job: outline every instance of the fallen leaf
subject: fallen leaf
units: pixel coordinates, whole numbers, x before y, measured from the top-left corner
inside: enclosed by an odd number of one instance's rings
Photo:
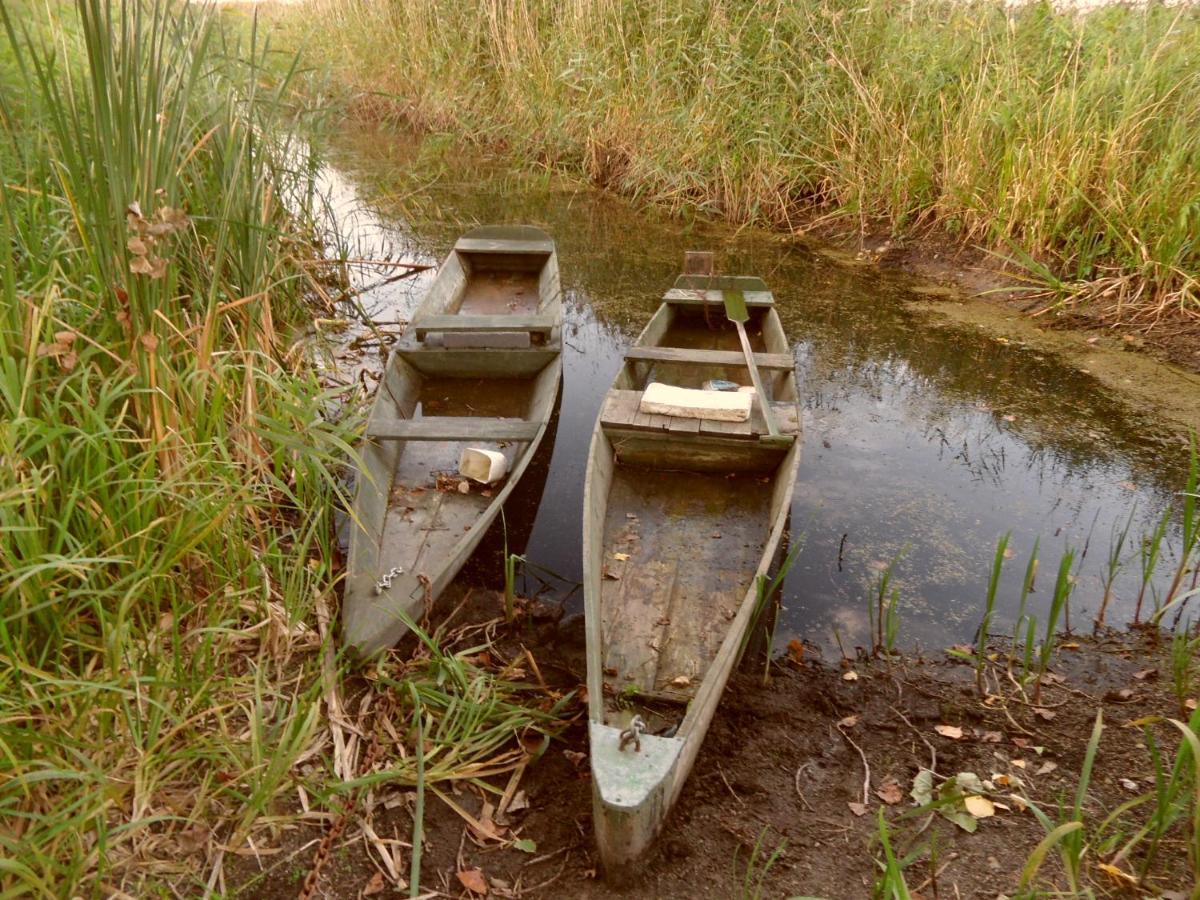
[[[867,810],[867,806],[861,803],[853,802],[848,802],[847,805],[851,812],[856,816],[860,817],[866,814]]]
[[[964,800],[965,807],[969,813],[977,818],[986,818],[995,815],[995,809],[991,800],[986,797],[977,795],[969,795]]]
[[[1042,775],[1051,773],[1057,769],[1057,763],[1050,761],[1046,761],[1040,766],[1036,772],[1037,775]]]
[[[1137,792],[1141,789],[1136,782],[1126,778],[1119,779],[1121,786],[1131,792]]]
[[[1134,698],[1133,691],[1127,687],[1116,691],[1108,691],[1104,696],[1104,701],[1115,702],[1131,702]]]
[[[368,882],[361,892],[361,896],[370,896],[380,893],[384,890],[384,881],[382,873],[377,871]]]
[[[1029,742],[1028,738],[1023,737],[1019,736],[1015,736],[1010,739],[1014,745],[1020,748],[1024,748],[1028,746]]]
[[[1149,668],[1134,673],[1133,677],[1137,680],[1157,679],[1158,674],[1157,668]]]
[[[842,719],[837,723],[839,728],[849,728],[853,727],[859,722],[859,715],[851,715]]]
[[[1027,801],[1019,795],[1015,794],[1009,794],[1007,798],[1011,801],[1018,812],[1024,812],[1028,807]]]
[[[930,770],[921,768],[913,779],[913,785],[910,796],[918,806],[924,806],[932,802],[932,795],[933,775]]]
[[[1132,875],[1111,864],[1105,863],[1098,863],[1097,868],[1103,872],[1116,882],[1126,885],[1137,885],[1138,879]]]
[[[849,682],[857,681],[860,678],[857,672],[853,670],[849,670],[842,675],[842,679]]]
[[[622,562],[627,561],[631,556],[627,553],[622,553],[618,552],[613,554],[612,557],[614,560]]]
[[[529,854],[535,853],[537,850],[537,843],[531,839],[518,839],[518,840],[513,841],[512,847],[516,849]]]
[[[798,639],[794,638],[788,642],[788,656],[794,662],[801,663],[803,660],[805,649],[803,642]]]
[[[991,780],[997,785],[1003,787],[1010,787],[1012,780],[1009,775],[1001,773],[994,773]]]
[[[467,890],[475,894],[483,895],[487,895],[489,890],[487,882],[481,869],[476,868],[474,869],[459,871],[457,875],[459,881]]]
[[[897,782],[893,779],[887,779],[878,791],[875,792],[876,796],[884,803],[890,805],[894,805],[900,802],[903,798],[902,790]]]
[[[1033,710],[1034,714],[1046,721],[1053,720],[1057,714],[1053,711],[1049,709],[1038,707],[1034,707]]]
[[[936,731],[940,736],[956,740],[963,738],[963,732],[960,727],[950,725],[940,724],[934,727]]]
[[[1027,765],[1026,761],[1022,759],[1011,759],[1011,765],[1021,769],[1025,769]]]

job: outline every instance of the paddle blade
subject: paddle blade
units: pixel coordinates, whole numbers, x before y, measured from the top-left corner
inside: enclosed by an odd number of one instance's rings
[[[736,322],[745,322],[749,320],[749,315],[743,290],[724,290],[723,294],[726,313],[729,320]]]

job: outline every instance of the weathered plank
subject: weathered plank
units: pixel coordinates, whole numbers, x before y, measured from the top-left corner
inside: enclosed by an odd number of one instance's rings
[[[415,332],[418,339],[422,339],[430,332],[490,332],[529,331],[548,335],[560,322],[560,317],[553,314],[521,314],[484,316],[468,315],[435,315],[422,317],[414,321]]]
[[[533,440],[540,428],[540,423],[518,419],[445,416],[374,423],[367,428],[366,437],[377,440],[440,441],[467,441],[471,440],[527,442]]]
[[[633,347],[625,353],[626,360],[657,362],[690,363],[714,366],[745,366],[745,357],[741,352],[670,347]],[[754,353],[755,362],[760,369],[789,371],[795,369],[795,359],[789,354]]]
[[[724,291],[716,289],[702,289],[672,288],[664,294],[663,299],[671,303],[679,305],[698,305],[707,304],[721,306],[724,302]],[[770,292],[760,291],[745,291],[744,295],[747,306],[772,306],[774,302],[773,296]]]

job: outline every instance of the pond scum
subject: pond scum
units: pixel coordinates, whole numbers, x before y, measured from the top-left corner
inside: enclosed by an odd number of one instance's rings
[[[316,872],[364,792],[390,782],[410,789],[416,834],[427,802],[452,804],[446,785],[499,777],[500,813],[524,771],[560,729],[577,697],[547,689],[531,655],[527,667],[486,649],[486,627],[421,638],[409,660],[390,659],[354,679],[329,638],[338,565],[331,518],[353,429],[322,418],[329,399],[293,337],[310,316],[306,297],[323,259],[305,120],[284,67],[253,29],[231,36],[203,9],[154,0],[126,5],[80,0],[73,6],[15,1],[0,6],[0,577],[0,892],[5,896],[137,896],[226,892],[223,861],[275,841],[282,824],[304,820],[326,830],[308,872]],[[774,178],[772,139],[731,141],[718,92],[678,129],[721,137],[723,153],[674,150],[684,169],[622,150],[606,134],[654,143],[635,120],[571,149],[567,112],[514,92],[505,114],[541,123],[545,153],[559,160],[583,149],[629,189],[742,217],[788,215],[796,180]],[[1181,720],[1145,724],[1157,788],[1099,823],[1085,822],[1080,804],[1043,812],[1048,838],[1031,851],[1020,882],[1034,892],[1047,854],[1058,852],[1066,878],[1083,883],[1078,861],[1133,806],[1146,813],[1124,836],[1115,865],[1144,861],[1169,844],[1200,874],[1199,720],[1181,721],[1195,697],[1195,644],[1184,617],[1171,645],[1172,677]],[[1096,267],[1134,234],[1151,250],[1141,274],[1160,296],[1186,303],[1189,289],[1174,276],[1194,261],[1194,249],[1167,250],[1168,223],[1153,237],[1054,190],[1049,180],[1007,221],[1012,235]],[[885,204],[832,179],[819,189],[871,214],[948,215],[916,202],[919,186],[868,132],[841,134],[848,174],[890,164],[900,191]],[[431,35],[434,14],[449,16],[446,41],[466,35],[463,14],[423,1],[395,21],[426,42],[407,48],[425,114],[449,117],[453,98],[433,96],[434,83],[462,63],[441,58]],[[1130,150],[1131,189],[1190,191],[1183,165],[1197,138],[1145,122],[1166,155]],[[528,3],[479,20],[482,51],[509,66],[549,66],[544,57],[523,57],[541,24]],[[1130,74],[1128,107],[1100,143],[1148,111],[1139,86],[1162,67],[1183,66],[1170,37],[1192,21],[1157,7],[1144,14],[1156,58]],[[581,49],[574,67],[531,71],[534,86],[560,80],[598,105],[572,103],[573,115],[617,115],[591,80],[628,78]],[[1022,687],[1036,691],[1054,649],[1056,613],[1038,627],[1032,605],[1007,661]],[[1185,499],[1182,555],[1169,597],[1152,596],[1146,611],[1155,622],[1182,610],[1195,587],[1196,507]],[[727,55],[660,70],[665,90],[690,90],[742,77]],[[421,893],[420,842],[402,862],[397,842],[366,835],[393,883]],[[903,898],[910,855],[898,856],[880,818],[881,893]],[[897,596],[880,591],[881,653],[889,654],[902,628]],[[708,21],[683,9],[667,23],[693,40],[725,46]],[[1079,53],[1066,25],[1043,28],[1060,57]],[[762,853],[745,870],[756,894],[777,854]],[[854,15],[830,10],[829,40],[844,41]],[[1197,93],[1177,91],[1159,99],[1186,114]],[[1130,41],[1129,19],[1115,17],[1108,40]],[[1130,201],[1120,214],[1157,222],[1146,204]],[[836,45],[825,48],[832,71],[852,65]],[[751,8],[785,22],[798,13],[760,3]],[[501,73],[495,83],[471,82],[483,97],[516,77]],[[862,16],[888,38],[882,11],[870,6]],[[594,3],[562,7],[577,18],[573,40]],[[757,24],[731,22],[728,33],[744,41]],[[1086,793],[1099,724],[1077,790]],[[961,226],[984,234],[982,205]],[[1072,582],[1064,576],[1054,594],[1065,607]],[[1142,561],[1166,538],[1141,542]],[[973,651],[983,685],[991,666]],[[648,44],[638,65],[658,66]],[[1040,168],[1013,162],[1014,178]],[[994,26],[969,41],[999,40]],[[633,37],[632,23],[608,37]],[[915,64],[894,77],[918,78]],[[923,159],[913,144],[904,163]]]
[[[1083,15],[1057,12],[1046,2],[1007,4],[993,0],[765,0],[749,3],[720,0],[530,0],[465,5],[449,0],[316,0],[322,30],[312,49],[331,60],[336,74],[380,107],[395,97],[394,109],[411,124],[506,149],[521,159],[571,172],[641,201],[786,229],[829,223],[907,235],[935,226],[954,241],[985,247],[1013,260],[1061,299],[1089,295],[1120,321],[1145,324],[1169,314],[1200,314],[1197,280],[1200,263],[1200,123],[1200,9],[1190,4],[1112,5]]]

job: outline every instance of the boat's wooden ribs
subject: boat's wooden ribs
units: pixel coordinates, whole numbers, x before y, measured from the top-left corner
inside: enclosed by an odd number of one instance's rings
[[[541,423],[517,419],[446,416],[384,422],[368,427],[366,438],[381,440],[434,441],[498,441],[531,442],[536,436]]]

